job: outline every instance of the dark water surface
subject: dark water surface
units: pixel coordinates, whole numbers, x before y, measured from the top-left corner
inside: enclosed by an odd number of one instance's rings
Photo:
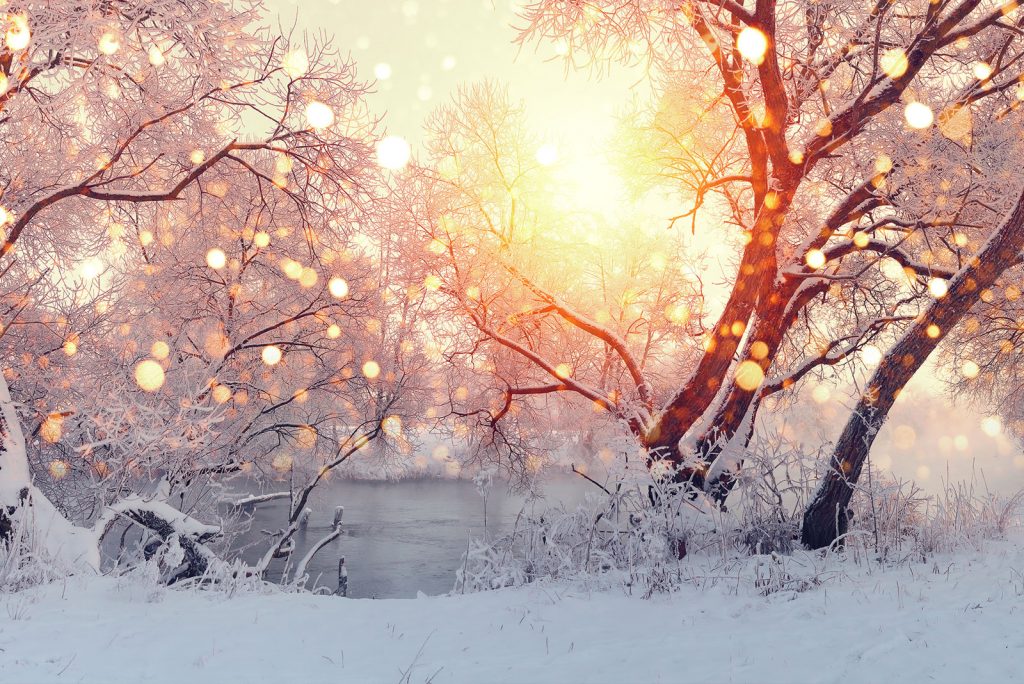
[[[322,485],[310,507],[314,510],[307,528],[296,533],[292,563],[298,563],[309,548],[331,530],[335,506],[345,506],[343,535],[320,551],[307,570],[318,586],[336,589],[338,559],[344,555],[349,574],[349,596],[385,598],[413,597],[420,591],[432,596],[450,591],[470,539],[484,536],[484,503],[473,482],[464,480],[412,480],[395,482],[336,481]],[[253,544],[242,555],[247,561],[255,562],[267,548],[269,538],[261,530],[278,530],[285,524],[288,502],[284,498],[248,508],[244,514],[253,517],[250,531],[239,541],[240,545]],[[526,501],[522,495],[509,494],[503,484],[496,481],[487,499],[487,535],[497,536],[510,530]],[[564,478],[545,484],[544,500],[528,504],[541,509],[561,503],[574,506],[591,486],[581,480]],[[277,560],[270,568],[269,579],[278,579],[284,562]]]

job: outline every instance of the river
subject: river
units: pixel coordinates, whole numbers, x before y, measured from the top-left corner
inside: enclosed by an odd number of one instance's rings
[[[484,536],[484,502],[472,481],[460,480],[424,479],[393,482],[376,482],[343,480],[326,483],[318,490],[308,526],[295,535],[296,548],[292,558],[297,562],[313,544],[331,530],[335,506],[345,506],[342,535],[319,552],[308,569],[313,585],[336,589],[338,558],[345,557],[349,575],[349,596],[360,598],[394,598],[415,597],[419,591],[431,596],[452,591],[456,573],[471,538]],[[251,529],[236,542],[237,548],[247,547],[242,558],[254,563],[267,548],[269,537],[262,531],[281,529],[287,514],[287,499],[280,499],[256,505],[245,513],[252,516]],[[509,531],[524,505],[525,497],[510,492],[496,481],[487,498],[487,534],[493,537]],[[559,479],[545,485],[544,501],[530,503],[541,509],[561,502],[571,506],[582,499],[589,485],[580,479]],[[276,560],[268,571],[268,579],[278,580],[284,563]]]

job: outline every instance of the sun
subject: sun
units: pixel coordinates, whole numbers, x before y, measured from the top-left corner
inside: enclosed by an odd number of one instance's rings
[[[534,152],[537,163],[549,173],[553,183],[555,210],[564,215],[573,216],[587,215],[601,220],[587,222],[578,229],[585,232],[586,242],[593,244],[608,242],[607,235],[602,235],[604,224],[615,224],[618,216],[628,209],[630,202],[624,172],[612,159],[606,142],[612,138],[617,122],[612,115],[580,116],[579,112],[564,112],[564,116],[558,118],[561,124],[539,144]]]

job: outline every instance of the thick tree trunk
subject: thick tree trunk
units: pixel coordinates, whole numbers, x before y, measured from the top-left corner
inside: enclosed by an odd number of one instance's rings
[[[0,544],[8,542],[16,524],[25,525],[36,551],[42,552],[51,562],[59,564],[70,570],[82,567],[99,569],[99,551],[91,530],[78,527],[65,518],[32,482],[26,451],[26,445],[17,414],[5,379],[0,371]]]
[[[162,501],[146,501],[134,495],[109,506],[92,528],[76,525],[63,516],[54,505],[32,482],[23,433],[6,381],[0,372],[0,545],[10,542],[16,526],[20,524],[41,560],[54,564],[60,570],[74,572],[82,569],[96,571],[100,568],[99,546],[103,536],[119,515],[126,517],[156,533],[165,542],[174,537],[178,539],[186,557],[183,569],[172,577],[172,581],[202,575],[209,567],[212,555],[202,544],[220,533],[219,528],[203,524]]]
[[[970,310],[982,291],[992,286],[1000,275],[1015,262],[1024,245],[1024,191],[1018,195],[1015,206],[975,257],[950,280],[947,296],[933,303],[889,352],[876,370],[837,442],[827,471],[814,498],[805,512],[802,530],[802,542],[811,549],[831,546],[848,530],[849,504],[857,481],[875,438],[900,392],[944,337]]]
[[[724,448],[746,425],[746,433],[743,437],[743,447],[747,443],[758,406],[758,400],[761,388],[744,388],[733,383],[724,401],[720,404],[708,426],[698,440],[696,449],[699,457],[711,467],[704,488],[717,503],[724,503],[735,483],[735,475],[742,462],[718,463]],[[787,309],[798,289],[798,285],[792,281],[766,299],[763,306],[759,306],[754,327],[747,339],[743,355],[756,361],[766,375],[797,312],[787,316]],[[760,342],[764,347],[758,359],[752,359],[751,350],[754,342]]]
[[[776,193],[772,209],[762,207],[751,233],[751,242],[746,246],[733,289],[715,328],[711,332],[706,351],[687,382],[679,389],[653,421],[644,437],[644,444],[652,453],[677,465],[684,463],[687,455],[679,452],[678,444],[715,401],[733,364],[743,334],[759,301],[770,289],[776,273],[775,241],[779,229],[787,214],[792,197],[792,190]],[[705,467],[699,464],[681,468],[681,478],[703,486]]]
[[[760,403],[767,388],[745,389],[734,383],[697,442],[697,454],[710,466],[704,487],[711,499],[723,505],[736,483],[736,476],[742,466],[742,459],[729,454],[722,456],[725,445],[730,444],[744,448],[749,444]],[[796,278],[783,278],[775,283],[770,293],[758,302],[754,315],[754,328],[746,340],[741,358],[756,360],[767,377],[788,333],[811,300],[829,289],[827,280],[811,284]],[[807,244],[807,248],[822,248],[833,234],[836,227],[858,219],[865,211],[877,205],[877,177],[860,184],[839,203],[825,220],[819,233]],[[789,382],[784,381],[769,392],[787,388]],[[761,347],[755,355],[756,344]]]

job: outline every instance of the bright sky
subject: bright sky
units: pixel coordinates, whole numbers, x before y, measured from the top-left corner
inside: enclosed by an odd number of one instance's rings
[[[599,78],[586,72],[568,72],[551,44],[529,45],[521,51],[514,43],[516,19],[511,7],[524,0],[266,0],[270,9],[277,12],[286,27],[297,17],[300,30],[323,31],[334,38],[336,47],[356,60],[363,79],[377,79],[377,91],[369,101],[377,113],[384,114],[388,133],[408,139],[414,146],[421,138],[422,119],[436,106],[446,101],[459,84],[489,78],[508,84],[513,97],[525,99],[532,126],[558,148],[561,157],[596,186],[588,198],[605,204],[594,208],[613,212],[623,202],[614,174],[601,154],[602,142],[613,130],[616,115],[635,98],[646,98],[641,71],[617,66]],[[963,407],[950,406],[925,369],[906,390],[878,440],[873,455],[874,463],[898,477],[916,479],[929,490],[937,490],[948,470],[953,481],[970,477],[975,460],[995,490],[1013,490],[1024,484],[1024,454],[984,416]],[[810,425],[802,425],[797,432],[811,445],[835,436],[848,412],[849,398],[828,392],[823,385],[814,399],[821,402]],[[651,221],[659,221],[671,214],[667,207],[645,207]]]
[[[380,111],[386,110],[389,132],[417,141],[424,115],[449,97],[459,83],[489,78],[508,83],[514,95],[527,100],[534,123],[542,133],[582,142],[605,135],[611,130],[614,113],[630,100],[633,87],[642,74],[619,66],[601,80],[578,72],[566,77],[564,65],[550,45],[530,45],[521,51],[514,43],[516,21],[510,0],[298,0],[268,0],[269,8],[278,12],[287,26],[298,12],[299,26],[309,30],[324,30],[334,35],[337,47],[352,54],[365,78],[378,78],[377,94],[370,100]]]
[[[300,29],[332,33],[337,48],[354,56],[363,79],[376,80],[376,92],[369,101],[376,112],[385,114],[387,133],[408,139],[414,146],[422,139],[422,121],[433,108],[449,100],[459,84],[490,79],[507,85],[513,98],[526,101],[531,127],[556,149],[570,171],[585,175],[589,191],[585,200],[599,205],[589,207],[609,213],[621,205],[625,195],[603,153],[601,142],[613,132],[617,115],[636,98],[647,94],[640,70],[617,66],[600,77],[577,71],[566,74],[565,64],[550,44],[531,44],[522,49],[514,43],[516,18],[510,0],[268,0],[269,7],[277,12],[287,27],[297,15]],[[659,222],[672,212],[659,208],[650,220]]]

